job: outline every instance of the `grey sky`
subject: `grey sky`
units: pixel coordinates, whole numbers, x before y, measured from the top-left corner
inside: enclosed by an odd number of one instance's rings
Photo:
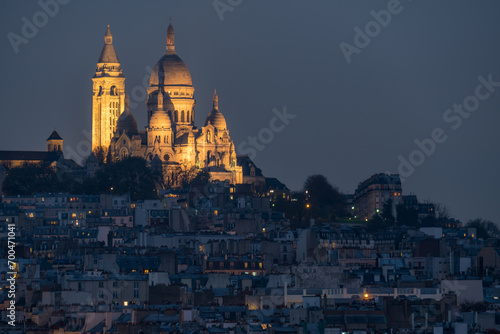
[[[102,46],[106,25],[110,23],[115,48],[123,68],[128,92],[137,87],[164,52],[166,27],[170,16],[176,32],[176,50],[189,68],[195,85],[196,109],[196,125],[201,126],[210,110],[213,90],[217,88],[220,108],[226,118],[231,135],[237,147],[251,135],[256,136],[272,120],[274,108],[298,115],[254,158],[267,176],[276,176],[293,189],[299,189],[307,176],[316,173],[324,174],[344,192],[353,192],[359,182],[378,172],[397,172],[400,155],[407,159],[417,147],[413,140],[430,138],[433,129],[442,128],[447,138],[403,183],[403,193],[446,204],[454,216],[464,221],[479,217],[496,221],[499,215],[500,159],[498,152],[500,115],[500,86],[455,130],[443,118],[445,111],[475,92],[479,75],[500,82],[500,1],[417,1],[401,0],[400,11],[358,54],[353,54],[348,65],[339,45],[342,41],[354,45],[355,25],[365,30],[365,23],[375,20],[369,11],[387,9],[389,1],[272,1],[244,0],[220,19],[211,0],[187,1],[133,1],[129,0],[89,1],[72,0],[59,9],[27,44],[20,44],[17,55],[8,39],[9,31],[22,36],[23,16],[33,23],[33,15],[42,9],[36,1],[2,1],[0,8],[1,61],[0,100],[0,150],[44,150],[46,139],[55,128],[65,140],[65,147],[75,149],[87,140],[81,131],[91,129],[91,80]],[[145,104],[141,101],[131,109],[142,129],[146,122]]]

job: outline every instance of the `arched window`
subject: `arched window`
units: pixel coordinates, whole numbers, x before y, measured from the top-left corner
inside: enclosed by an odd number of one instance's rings
[[[174,122],[178,122],[178,112],[176,109],[174,112]]]
[[[184,119],[185,114],[183,109],[181,112],[181,122],[185,122],[185,117]]]
[[[211,162],[211,157],[212,159],[211,155],[211,151],[208,151],[207,154],[207,160],[206,162],[207,166],[210,166]]]
[[[191,121],[190,118],[190,114],[188,110],[186,113],[186,122],[190,122]]]
[[[223,152],[219,152],[219,155],[217,161],[217,166],[219,166],[220,167],[223,163],[224,165],[224,159],[225,153]]]
[[[120,159],[123,160],[127,158],[128,156],[128,152],[126,148],[123,148],[120,152]]]
[[[211,141],[211,132],[209,129],[207,132],[207,142],[210,143]]]
[[[116,86],[112,86],[110,89],[110,95],[117,95],[117,91]]]
[[[98,96],[100,96],[104,93],[103,92],[102,86],[99,86]]]

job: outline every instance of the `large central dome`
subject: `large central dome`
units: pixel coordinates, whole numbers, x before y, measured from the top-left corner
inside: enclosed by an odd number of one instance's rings
[[[175,53],[174,34],[174,29],[170,23],[167,30],[167,44],[165,53],[156,64],[150,76],[150,86],[192,86],[192,81],[190,73],[186,65],[179,56]]]
[[[192,86],[192,81],[190,73],[187,67],[180,57],[175,54],[165,54],[157,63],[154,68],[151,74],[150,79],[149,86]]]

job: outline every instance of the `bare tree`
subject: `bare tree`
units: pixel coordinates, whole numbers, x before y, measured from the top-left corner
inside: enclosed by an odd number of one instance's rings
[[[436,218],[439,220],[445,220],[453,218],[449,210],[444,204],[438,203],[434,203],[435,210],[436,214]]]

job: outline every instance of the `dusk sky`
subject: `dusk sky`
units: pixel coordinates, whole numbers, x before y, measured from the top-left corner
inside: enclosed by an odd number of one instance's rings
[[[500,215],[500,158],[498,146],[500,139],[500,7],[499,1],[435,1],[413,0],[319,1],[207,0],[191,1],[65,0],[51,15],[39,14],[44,9],[37,1],[2,1],[0,14],[1,54],[0,125],[0,150],[46,150],[45,140],[54,129],[63,137],[66,157],[81,160],[87,155],[91,140],[85,134],[91,131],[92,78],[103,44],[106,25],[110,25],[114,45],[126,78],[125,85],[131,101],[131,109],[141,130],[146,126],[145,86],[143,82],[165,50],[165,36],[170,16],[176,33],[176,50],[190,70],[195,90],[196,105],[195,124],[201,127],[211,109],[213,90],[217,89],[220,110],[224,115],[238,154],[249,153],[249,136],[257,136],[274,121],[275,109],[296,116],[260,148],[254,159],[265,175],[277,177],[292,190],[299,190],[308,175],[323,174],[343,192],[353,193],[359,183],[377,172],[404,173],[403,195],[416,194],[420,200],[428,200],[446,205],[454,217],[466,222],[470,219],[483,218],[497,222]],[[35,21],[39,24],[36,33],[22,26]],[[471,110],[453,111],[453,106],[464,104]],[[220,4],[233,3],[223,13]],[[340,45],[351,52],[347,57]],[[415,141],[426,143],[421,149]]]

